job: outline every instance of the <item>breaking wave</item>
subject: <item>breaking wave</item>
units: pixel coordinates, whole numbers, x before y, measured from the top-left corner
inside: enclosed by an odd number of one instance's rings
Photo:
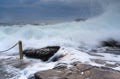
[[[63,62],[64,61],[68,63],[72,61],[70,60],[73,59],[81,61],[84,63],[88,63],[96,65],[96,64],[91,62],[90,59],[90,58],[94,58],[93,56],[89,56],[87,53],[76,50],[77,49],[81,49],[78,47],[87,47],[88,49],[95,48],[98,44],[99,46],[100,41],[110,38],[112,38],[119,41],[120,39],[120,23],[118,22],[120,19],[119,11],[117,3],[111,6],[111,4],[106,11],[101,16],[94,18],[89,19],[85,21],[75,22],[69,22],[56,24],[50,25],[37,25],[39,26],[33,25],[29,25],[31,24],[26,25],[22,25],[4,26],[0,26],[0,50],[2,50],[6,49],[10,47],[14,44],[20,40],[22,40],[23,44],[23,49],[30,48],[41,48],[41,47],[57,45],[63,47],[68,52],[61,50],[57,53],[63,53],[63,52],[68,54],[69,55],[65,57],[59,62]],[[14,74],[20,74],[19,77],[15,78],[16,79],[26,79],[32,74],[39,70],[52,69],[57,62],[53,63],[53,62],[48,63],[40,61],[41,60],[33,60],[25,58],[24,61],[31,62],[33,63],[31,64],[22,70],[22,71],[18,69],[16,70],[15,68],[15,72],[16,71],[20,72]],[[0,55],[0,62],[2,62],[1,60],[6,60],[13,57],[13,59],[17,60],[16,59],[17,56],[10,56],[18,53],[18,46],[10,51],[4,53],[0,53],[1,57]],[[102,59],[111,60],[115,60],[116,61],[120,58],[119,56],[115,57],[114,55],[104,54],[99,54],[105,56],[100,58]],[[78,57],[80,56],[85,56],[82,58]],[[119,70],[120,70],[120,68],[115,68]],[[13,72],[14,70],[14,68],[13,67]]]

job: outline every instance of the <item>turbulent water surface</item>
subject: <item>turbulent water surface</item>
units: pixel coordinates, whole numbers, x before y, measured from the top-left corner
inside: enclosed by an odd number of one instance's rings
[[[109,38],[111,38],[115,39],[119,41],[120,39],[120,30],[119,32],[120,27],[120,23],[118,22],[120,19],[119,13],[117,13],[119,5],[114,5],[113,7],[109,6],[105,13],[104,13],[100,16],[95,18],[89,19],[86,21],[76,22],[72,22],[62,23],[51,25],[46,25],[42,26],[42,25],[37,26],[33,25],[22,25],[4,26],[0,26],[0,51],[1,51],[10,47],[16,43],[20,40],[22,40],[23,44],[23,49],[30,48],[41,48],[47,46],[51,46],[56,45],[61,46],[61,49],[55,54],[57,55],[62,54],[66,55],[58,61],[56,62],[52,62],[46,63],[48,62],[43,62],[40,60],[31,59],[27,58],[24,57],[24,60],[19,60],[18,55],[18,47],[16,47],[9,51],[5,52],[0,52],[0,75],[3,75],[1,79],[26,79],[30,77],[37,71],[49,69],[53,68],[57,63],[67,63],[68,65],[73,62],[78,61],[89,64],[99,66],[105,66],[105,64],[102,64],[94,62],[97,59],[105,61],[105,63],[110,64],[116,64],[120,65],[120,55],[111,54],[105,53],[101,53],[101,51],[98,51],[98,53],[94,55],[89,54],[89,51],[94,48],[94,49],[98,47],[100,42],[100,41],[105,40]],[[117,70],[120,70],[120,69],[119,65],[115,67],[110,67]]]

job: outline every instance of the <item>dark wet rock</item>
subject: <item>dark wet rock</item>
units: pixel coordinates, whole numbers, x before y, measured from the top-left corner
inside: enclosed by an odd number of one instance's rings
[[[101,66],[100,68],[103,70],[110,70],[108,71],[113,70],[113,69],[107,67]]]
[[[120,72],[118,72],[114,70],[107,68],[91,66],[92,65],[82,64],[78,63],[77,65],[69,68],[61,69],[57,68],[59,69],[52,69],[44,71],[37,72],[33,75],[35,75],[35,79],[120,79]]]
[[[23,54],[28,57],[33,58],[37,58],[42,60],[45,61],[49,60],[49,58],[53,56],[60,48],[60,46],[48,46],[48,47],[37,49],[27,49],[23,51]]]
[[[104,51],[107,53],[116,54],[116,55],[120,55],[120,48],[108,48]]]
[[[109,39],[105,41],[100,42],[102,43],[100,44],[104,47],[115,47],[120,48],[120,42],[116,40],[112,39]]]
[[[27,79],[36,79],[34,78],[36,77],[32,76]]]
[[[120,55],[120,41],[118,41],[114,39],[110,39],[102,41],[101,40],[101,44],[100,47],[96,49],[96,52],[100,52],[103,53],[101,52],[105,53],[109,53],[113,54]],[[92,52],[93,52],[93,51],[92,50]]]
[[[52,69],[63,69],[67,68],[67,64],[65,63],[59,63]]]
[[[85,18],[78,18],[74,20],[77,22],[84,21],[88,20]]]

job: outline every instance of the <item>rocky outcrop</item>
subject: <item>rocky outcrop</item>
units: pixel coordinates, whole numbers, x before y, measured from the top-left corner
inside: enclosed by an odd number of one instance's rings
[[[85,21],[88,19],[86,18],[76,18],[75,20],[76,22]]]
[[[41,59],[41,60],[46,61],[56,53],[60,48],[60,46],[48,46],[48,47],[37,49],[27,49],[23,51],[23,54],[28,57],[32,58],[36,58]]]
[[[120,79],[120,72],[116,71],[113,70],[108,68],[102,67],[97,67],[89,65],[83,64],[77,63],[79,64],[74,65],[73,67],[67,68],[62,66],[60,69],[60,67],[48,70],[35,73],[35,79]]]
[[[107,39],[109,40],[102,41],[101,44],[103,47],[113,47],[120,48],[120,42],[116,40],[112,39]]]

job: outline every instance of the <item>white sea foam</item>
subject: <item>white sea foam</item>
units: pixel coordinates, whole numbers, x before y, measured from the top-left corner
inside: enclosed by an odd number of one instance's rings
[[[63,23],[51,25],[47,25],[41,26],[42,25],[37,26],[33,25],[21,25],[7,26],[3,27],[2,25],[0,28],[0,51],[1,51],[10,47],[20,40],[22,40],[23,44],[23,49],[30,48],[39,48],[43,47],[48,46],[58,45],[62,47],[54,56],[62,54],[65,55],[65,56],[56,62],[52,62],[46,63],[39,60],[36,60],[25,58],[24,61],[28,62],[30,61],[31,63],[21,70],[20,70],[16,68],[12,67],[13,69],[11,70],[16,71],[20,73],[14,78],[17,79],[26,79],[34,73],[40,70],[44,70],[53,68],[56,64],[60,62],[69,64],[75,61],[80,61],[80,62],[89,64],[97,66],[104,66],[104,64],[99,64],[92,61],[90,60],[92,59],[96,59],[105,60],[109,63],[114,63],[118,62],[119,64],[120,56],[118,55],[108,54],[99,52],[97,55],[102,55],[102,57],[100,56],[92,56],[87,53],[90,48],[93,47],[94,47],[99,44],[100,41],[109,38],[113,38],[117,40],[119,40],[120,38],[120,30],[119,32],[120,27],[120,23],[116,21],[118,21],[120,20],[120,16],[117,12],[116,7],[118,7],[119,6],[115,5],[112,7],[112,11],[110,10],[107,11],[102,15],[96,18],[90,19],[84,22],[79,22]],[[0,53],[0,60],[9,60],[9,58],[16,59],[18,54],[18,47],[16,47],[8,52]],[[83,50],[87,52],[83,52],[76,50],[79,49],[81,50],[83,48],[86,48]],[[120,67],[116,67],[112,69],[120,70]],[[9,66],[11,66],[12,65],[8,63],[6,64]],[[12,56],[14,53],[14,57]],[[5,65],[6,63],[2,63]],[[13,71],[9,71],[7,72],[11,72]],[[114,11],[115,15],[113,13]],[[4,62],[2,61],[0,61],[0,62]],[[8,62],[9,61],[4,61],[7,62]],[[8,70],[10,70],[9,67]]]

